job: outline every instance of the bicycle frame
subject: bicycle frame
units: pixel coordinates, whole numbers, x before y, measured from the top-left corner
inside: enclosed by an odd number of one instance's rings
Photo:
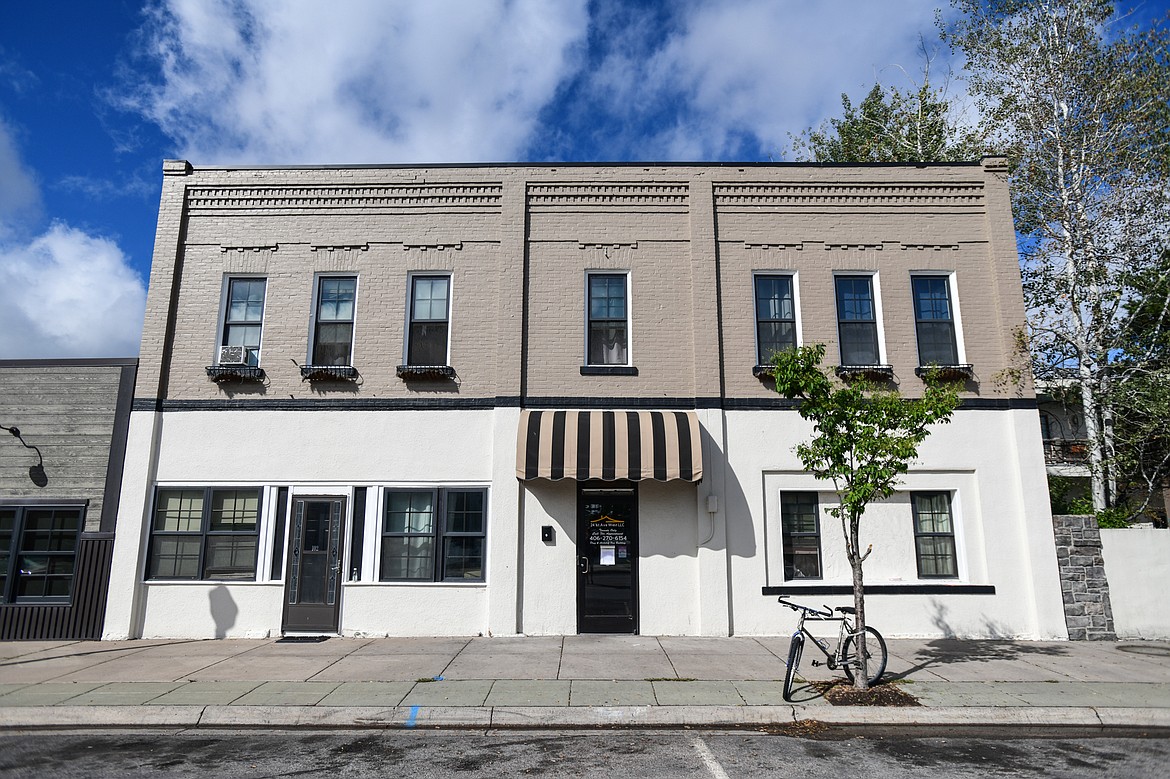
[[[826,658],[824,664],[816,660],[811,661],[813,666],[824,665],[832,671],[844,666],[843,655],[846,637],[858,635],[860,631],[856,631],[846,615],[835,616],[827,606],[823,612],[781,600],[781,603],[799,611],[798,624],[792,638],[802,635],[812,643]],[[815,636],[805,627],[805,622],[809,619],[822,622],[836,621],[840,622],[836,646],[831,651],[828,641]],[[854,666],[860,667],[860,662],[853,662]]]

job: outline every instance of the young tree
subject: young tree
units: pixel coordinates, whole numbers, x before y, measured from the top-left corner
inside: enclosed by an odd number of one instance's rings
[[[957,110],[946,89],[933,87],[930,80],[930,61],[927,57],[920,86],[905,91],[875,83],[865,98],[855,108],[847,94],[841,94],[842,117],[829,119],[816,129],[809,129],[793,138],[793,151],[798,158],[816,162],[946,162],[978,160],[987,149],[978,129],[966,126],[960,121]]]
[[[872,550],[872,544],[862,551],[860,537],[861,519],[871,501],[887,498],[895,492],[900,477],[917,457],[918,446],[927,438],[931,424],[946,423],[959,401],[957,385],[940,381],[928,374],[922,398],[905,399],[895,390],[886,390],[864,381],[836,383],[822,366],[826,346],[818,344],[775,353],[771,370],[778,392],[789,399],[800,399],[799,415],[814,424],[814,434],[810,442],[798,444],[794,450],[805,468],[819,478],[832,480],[840,504],[826,511],[841,521],[847,558],[852,570],[858,653],[863,665],[853,678],[857,689],[868,689],[868,653],[866,649],[863,565]]]
[[[1137,311],[1165,310],[1166,290],[1145,290],[1155,298],[1146,301],[1132,282],[1136,273],[1151,267],[1167,248],[1170,205],[1165,178],[1170,166],[1170,39],[1165,23],[1146,29],[1116,30],[1115,8],[1110,0],[951,0],[964,15],[951,30],[943,30],[944,38],[966,55],[969,90],[1011,162],[1013,204],[1019,241],[1034,372],[1038,379],[1055,381],[1073,370],[1087,433],[1093,504],[1099,512],[1118,498],[1112,486],[1120,479],[1114,420],[1127,412],[1114,404],[1128,396],[1116,386],[1139,374],[1154,377],[1149,359],[1131,351]],[[1163,316],[1147,320],[1153,338],[1166,331],[1167,318]]]

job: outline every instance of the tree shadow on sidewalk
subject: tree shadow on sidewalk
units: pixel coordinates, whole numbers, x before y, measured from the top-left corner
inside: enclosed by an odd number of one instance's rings
[[[929,641],[925,646],[915,651],[911,660],[916,662],[910,668],[897,672],[887,672],[886,678],[890,680],[904,679],[929,668],[964,663],[979,663],[1020,660],[1027,656],[1059,657],[1068,655],[1068,648],[1061,645],[1008,638],[1003,628],[992,619],[984,616],[982,633],[992,638],[969,639],[959,638],[953,628],[946,619],[947,607],[935,600],[932,621],[944,637]]]

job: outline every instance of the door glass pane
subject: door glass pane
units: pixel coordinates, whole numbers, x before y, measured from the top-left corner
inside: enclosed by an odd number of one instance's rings
[[[588,563],[578,577],[583,627],[588,629],[590,622],[602,629],[624,631],[633,629],[634,603],[633,573],[636,548],[633,532],[634,497],[618,494],[585,495],[581,506],[582,524],[578,552]]]
[[[323,604],[325,600],[326,579],[328,556],[326,552],[314,552],[312,553],[303,553],[300,568],[300,594],[298,604]]]
[[[327,552],[329,543],[329,530],[330,504],[325,502],[312,502],[305,505],[305,516],[302,547],[302,552]]]

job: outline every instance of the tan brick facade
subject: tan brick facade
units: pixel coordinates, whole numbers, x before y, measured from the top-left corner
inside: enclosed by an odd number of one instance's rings
[[[722,398],[764,402],[775,395],[751,370],[756,363],[753,273],[773,271],[795,274],[801,343],[826,343],[830,365],[838,361],[834,273],[875,274],[885,362],[893,366],[896,384],[910,396],[921,388],[910,281],[915,272],[952,274],[963,362],[975,366],[968,396],[1000,399],[1032,391],[996,380],[1019,360],[1013,349],[1024,314],[1002,161],[988,158],[983,165],[869,166],[755,165],[492,166],[248,169],[192,168],[184,162],[167,162],[136,395],[140,400],[205,401],[235,398],[297,400],[314,398],[407,400],[478,399],[484,403],[622,397],[710,405]],[[394,370],[404,359],[408,278],[417,271],[451,274],[450,359],[456,381],[402,380]],[[258,275],[267,279],[261,354],[265,382],[212,382],[204,370],[216,360],[226,277]],[[353,381],[303,382],[298,367],[309,362],[315,279],[328,274],[358,277],[352,362],[360,377]],[[581,375],[586,358],[586,276],[591,271],[629,274],[629,350],[637,375]]]

